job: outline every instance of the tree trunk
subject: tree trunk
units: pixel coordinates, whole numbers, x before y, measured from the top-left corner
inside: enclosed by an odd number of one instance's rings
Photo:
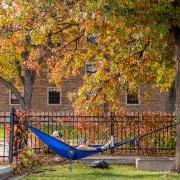
[[[25,71],[24,78],[24,102],[25,106],[24,110],[26,111],[31,109],[32,95],[33,90],[33,86],[36,74],[36,72],[35,71],[26,69]]]
[[[176,79],[176,120],[177,124],[176,129],[176,159],[175,161],[176,171],[180,172],[180,29],[178,28],[176,28],[175,31],[175,40],[176,56],[176,68],[177,66],[176,72],[177,70]]]
[[[1,76],[0,77],[0,81],[5,87],[9,89],[14,93],[17,98],[22,109],[25,109],[24,99],[21,95],[17,88],[16,87],[15,88],[13,84],[5,79]]]

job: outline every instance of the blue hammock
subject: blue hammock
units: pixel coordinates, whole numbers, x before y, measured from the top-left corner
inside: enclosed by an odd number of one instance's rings
[[[76,149],[76,148],[69,145],[56,138],[49,135],[37,129],[30,126],[27,127],[41,140],[53,151],[55,152],[59,155],[67,159],[72,160],[76,160],[84,158],[88,156],[94,155],[95,154],[102,153],[104,150],[113,149],[117,147],[121,146],[125,144],[137,141],[137,138],[132,138],[126,141],[120,142],[115,143],[113,148],[111,147],[104,149],[101,148],[104,146],[96,146],[96,149],[94,150],[82,150]]]

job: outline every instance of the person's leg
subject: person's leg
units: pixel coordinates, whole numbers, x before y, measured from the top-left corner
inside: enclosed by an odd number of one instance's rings
[[[114,147],[114,138],[115,137],[111,136],[111,140],[109,140],[109,142],[100,148],[103,150],[109,149]]]

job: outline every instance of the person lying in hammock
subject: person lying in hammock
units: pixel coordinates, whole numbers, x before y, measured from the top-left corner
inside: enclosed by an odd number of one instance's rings
[[[95,150],[98,148],[90,146],[89,146],[84,143],[86,142],[82,142],[79,146],[76,147],[76,149],[85,150]],[[114,147],[114,138],[112,135],[111,138],[108,142],[108,143],[101,147],[102,151],[106,149],[109,149]],[[64,136],[58,131],[54,131],[52,135],[54,137],[58,139],[59,139]]]
[[[103,146],[100,147],[102,150],[109,149],[114,147],[114,139],[112,135],[111,138],[108,142],[108,143]],[[77,147],[76,149],[85,150],[95,150],[98,148],[90,146],[89,146],[84,143],[86,142],[84,142],[78,146]]]
[[[58,131],[54,131],[52,135],[54,137],[58,139],[62,138],[64,136]]]

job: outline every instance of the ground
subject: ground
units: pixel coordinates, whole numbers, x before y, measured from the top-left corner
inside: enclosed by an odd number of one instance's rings
[[[140,171],[136,170],[134,166],[115,165],[111,165],[109,169],[95,169],[91,168],[79,163],[77,163],[73,165],[73,174],[71,177],[69,174],[68,166],[62,166],[60,165],[45,167],[44,168],[45,171],[37,174],[32,174],[28,176],[21,178],[24,180],[50,180],[48,179],[55,180],[71,180],[69,179],[78,180],[126,180],[130,179],[130,180],[134,179],[141,180],[157,180],[161,179],[172,180],[178,180],[180,179],[180,175],[173,173],[154,172],[150,172]]]

